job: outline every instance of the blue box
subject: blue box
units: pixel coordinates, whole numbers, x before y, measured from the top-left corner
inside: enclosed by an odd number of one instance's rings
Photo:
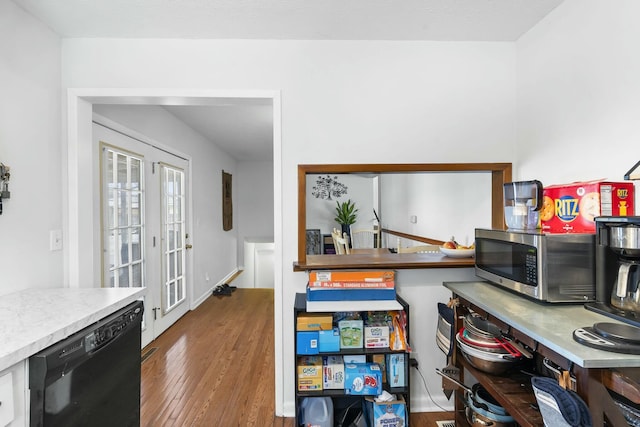
[[[406,369],[406,362],[407,358],[405,353],[387,354],[386,357],[387,379],[390,387],[405,387],[406,385],[405,373]]]
[[[322,330],[318,331],[318,337],[319,335],[318,344],[319,352],[336,352],[340,350],[340,333],[338,328],[334,328],[331,330]]]
[[[316,289],[318,288],[311,289],[307,286],[307,301],[343,301],[376,300],[396,300],[396,289]]]
[[[319,353],[318,343],[319,337],[318,331],[298,331],[297,336],[296,353],[299,355],[315,355]]]
[[[376,402],[372,397],[365,397],[365,408],[369,422],[368,426],[375,427],[403,427],[407,425],[407,417],[406,404],[401,394],[399,395],[398,400],[387,402]]]
[[[379,365],[375,363],[345,363],[345,394],[352,395],[372,395],[377,396],[382,393],[382,373]]]

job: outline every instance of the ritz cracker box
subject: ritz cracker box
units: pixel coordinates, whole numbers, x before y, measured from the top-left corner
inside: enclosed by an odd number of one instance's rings
[[[633,182],[613,182],[598,180],[600,181],[578,182],[561,185],[555,185],[544,187],[543,194],[543,203],[540,212],[541,231],[551,233],[595,233],[595,223],[594,218],[598,216],[633,216],[635,203],[634,186]]]

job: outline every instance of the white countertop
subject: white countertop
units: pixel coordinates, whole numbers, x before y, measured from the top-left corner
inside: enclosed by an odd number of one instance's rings
[[[622,323],[608,317],[588,310],[581,304],[553,304],[537,302],[483,281],[476,282],[445,282],[444,286],[454,293],[479,307],[504,322],[519,330],[555,352],[582,367],[593,368],[640,367],[640,356],[606,351],[588,347],[573,340],[573,331],[578,328],[587,327],[599,322]]]
[[[137,300],[146,293],[146,288],[55,288],[51,289],[30,289],[0,296],[0,371],[5,369],[21,361],[118,310]]]

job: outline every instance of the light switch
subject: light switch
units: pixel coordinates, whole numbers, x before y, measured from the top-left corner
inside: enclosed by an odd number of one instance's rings
[[[414,223],[413,224],[417,223],[417,216],[415,215],[411,215],[410,218],[410,223]]]
[[[62,231],[60,230],[51,230],[50,233],[50,251],[55,251],[62,250]]]

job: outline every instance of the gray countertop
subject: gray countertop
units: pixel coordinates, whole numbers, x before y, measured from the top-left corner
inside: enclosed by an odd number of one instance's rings
[[[599,322],[622,323],[613,319],[588,310],[581,304],[552,304],[538,302],[513,293],[486,282],[478,281],[476,282],[445,282],[444,286],[459,296],[467,300],[504,322],[519,330],[555,352],[582,367],[589,368],[640,367],[640,356],[604,351],[585,346],[575,341],[572,334],[575,329],[590,326]]]
[[[144,295],[146,288],[49,288],[45,289],[30,289],[0,296],[0,367],[1,371],[21,361],[93,323],[126,306]]]

